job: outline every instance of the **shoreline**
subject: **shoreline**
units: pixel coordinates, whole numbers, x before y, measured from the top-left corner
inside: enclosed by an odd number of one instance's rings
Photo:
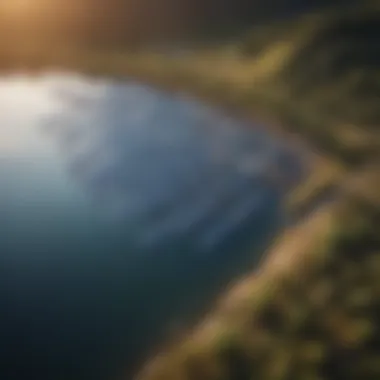
[[[113,81],[121,80],[126,83],[130,82],[144,85],[173,97],[181,98],[199,103],[246,125],[263,132],[277,140],[284,142],[293,151],[300,152],[306,171],[295,188],[304,186],[306,182],[316,182],[312,177],[323,177],[323,172],[330,172],[330,167],[334,166],[331,174],[325,174],[327,184],[318,184],[317,187],[330,187],[334,176],[344,168],[324,152],[317,151],[312,145],[309,139],[299,133],[294,132],[286,126],[279,115],[270,116],[270,110],[261,110],[259,104],[239,102],[239,96],[236,98],[227,91],[221,88],[215,92],[216,81],[212,86],[209,82],[202,86],[202,78],[192,83],[186,78],[189,74],[187,69],[178,69],[183,75],[175,76],[174,80],[169,78],[172,74],[170,70],[165,72],[152,70],[139,66],[140,61],[149,62],[149,57],[133,54],[122,54],[109,60],[108,69],[104,68],[98,54],[85,53],[81,56],[72,50],[68,56],[76,56],[75,62],[58,64],[51,62],[38,67],[31,66],[26,70],[21,66],[16,69],[2,71],[3,75],[16,75],[20,74],[30,76],[53,73],[82,75],[86,78]],[[159,65],[176,65],[178,59],[158,56],[164,60]],[[89,70],[90,62],[97,62],[100,66],[95,70]],[[304,208],[307,200],[303,199],[299,207]],[[102,58],[106,58],[104,54],[100,54]],[[196,77],[196,71],[191,74]],[[228,81],[224,86],[229,87]],[[64,58],[57,60],[63,62]],[[237,86],[235,93],[239,91]],[[244,97],[244,91],[240,97]],[[297,203],[291,200],[292,204]]]

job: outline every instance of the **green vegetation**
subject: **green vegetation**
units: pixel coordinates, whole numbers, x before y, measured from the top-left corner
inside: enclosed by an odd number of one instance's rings
[[[380,379],[380,289],[379,285],[380,265],[380,57],[377,42],[380,36],[380,10],[375,3],[367,7],[343,8],[309,16],[294,22],[256,31],[242,43],[179,61],[168,70],[176,68],[178,73],[174,85],[245,111],[249,115],[270,118],[280,126],[273,131],[288,137],[294,133],[303,137],[303,141],[317,153],[315,171],[289,198],[292,210],[301,209],[314,202],[324,191],[333,189],[334,201],[316,209],[298,226],[288,231],[275,243],[259,271],[238,283],[229,291],[202,325],[147,364],[138,380],[248,380]]]

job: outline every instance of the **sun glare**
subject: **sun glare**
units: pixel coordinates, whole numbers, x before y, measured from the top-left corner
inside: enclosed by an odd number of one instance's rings
[[[20,14],[26,14],[31,11],[32,11],[41,5],[41,1],[39,0],[1,0],[0,5],[0,9],[6,13],[6,15],[10,16]]]

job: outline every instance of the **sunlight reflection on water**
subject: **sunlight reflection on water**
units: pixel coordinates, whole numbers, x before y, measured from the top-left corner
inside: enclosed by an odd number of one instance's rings
[[[44,132],[54,138],[61,149],[65,163],[80,187],[90,195],[92,200],[113,216],[133,224],[141,222],[139,241],[145,241],[145,231],[151,236],[160,234],[150,230],[149,217],[162,211],[167,225],[172,220],[172,228],[177,229],[178,223],[187,226],[203,222],[193,217],[192,210],[203,196],[215,201],[205,213],[210,214],[222,207],[233,194],[223,191],[228,186],[235,186],[236,197],[243,197],[241,187],[249,189],[244,196],[250,198],[264,197],[269,189],[257,183],[266,179],[267,172],[273,164],[280,166],[285,154],[279,154],[278,143],[244,125],[240,125],[225,116],[196,103],[170,97],[144,86],[111,84],[101,80],[92,82],[76,76],[46,76],[38,79],[17,78],[0,85],[0,98],[3,109],[1,113],[3,129],[11,122],[13,127],[3,131],[4,138],[0,153],[33,155],[32,159],[52,160],[50,172],[57,166],[57,156],[47,151],[55,148],[53,141],[40,135],[42,123]],[[225,226],[229,216],[220,215],[213,222]],[[51,181],[50,175],[45,163],[44,170],[46,178]],[[253,202],[252,213],[262,202]],[[235,220],[231,222],[231,229],[242,220]],[[199,236],[208,233],[206,228],[198,232]],[[202,237],[199,242],[208,240]]]

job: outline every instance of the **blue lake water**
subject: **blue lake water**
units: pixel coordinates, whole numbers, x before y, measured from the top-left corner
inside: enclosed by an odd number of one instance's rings
[[[46,379],[107,378],[121,369],[133,369],[154,344],[161,341],[175,325],[201,313],[228,281],[255,265],[273,236],[287,220],[281,209],[284,195],[299,178],[302,171],[297,152],[266,135],[263,128],[234,119],[185,97],[176,97],[132,82],[118,83],[102,79],[96,80],[70,74],[49,74],[33,77],[14,75],[0,79],[0,354],[7,364],[3,379],[32,378]]]

